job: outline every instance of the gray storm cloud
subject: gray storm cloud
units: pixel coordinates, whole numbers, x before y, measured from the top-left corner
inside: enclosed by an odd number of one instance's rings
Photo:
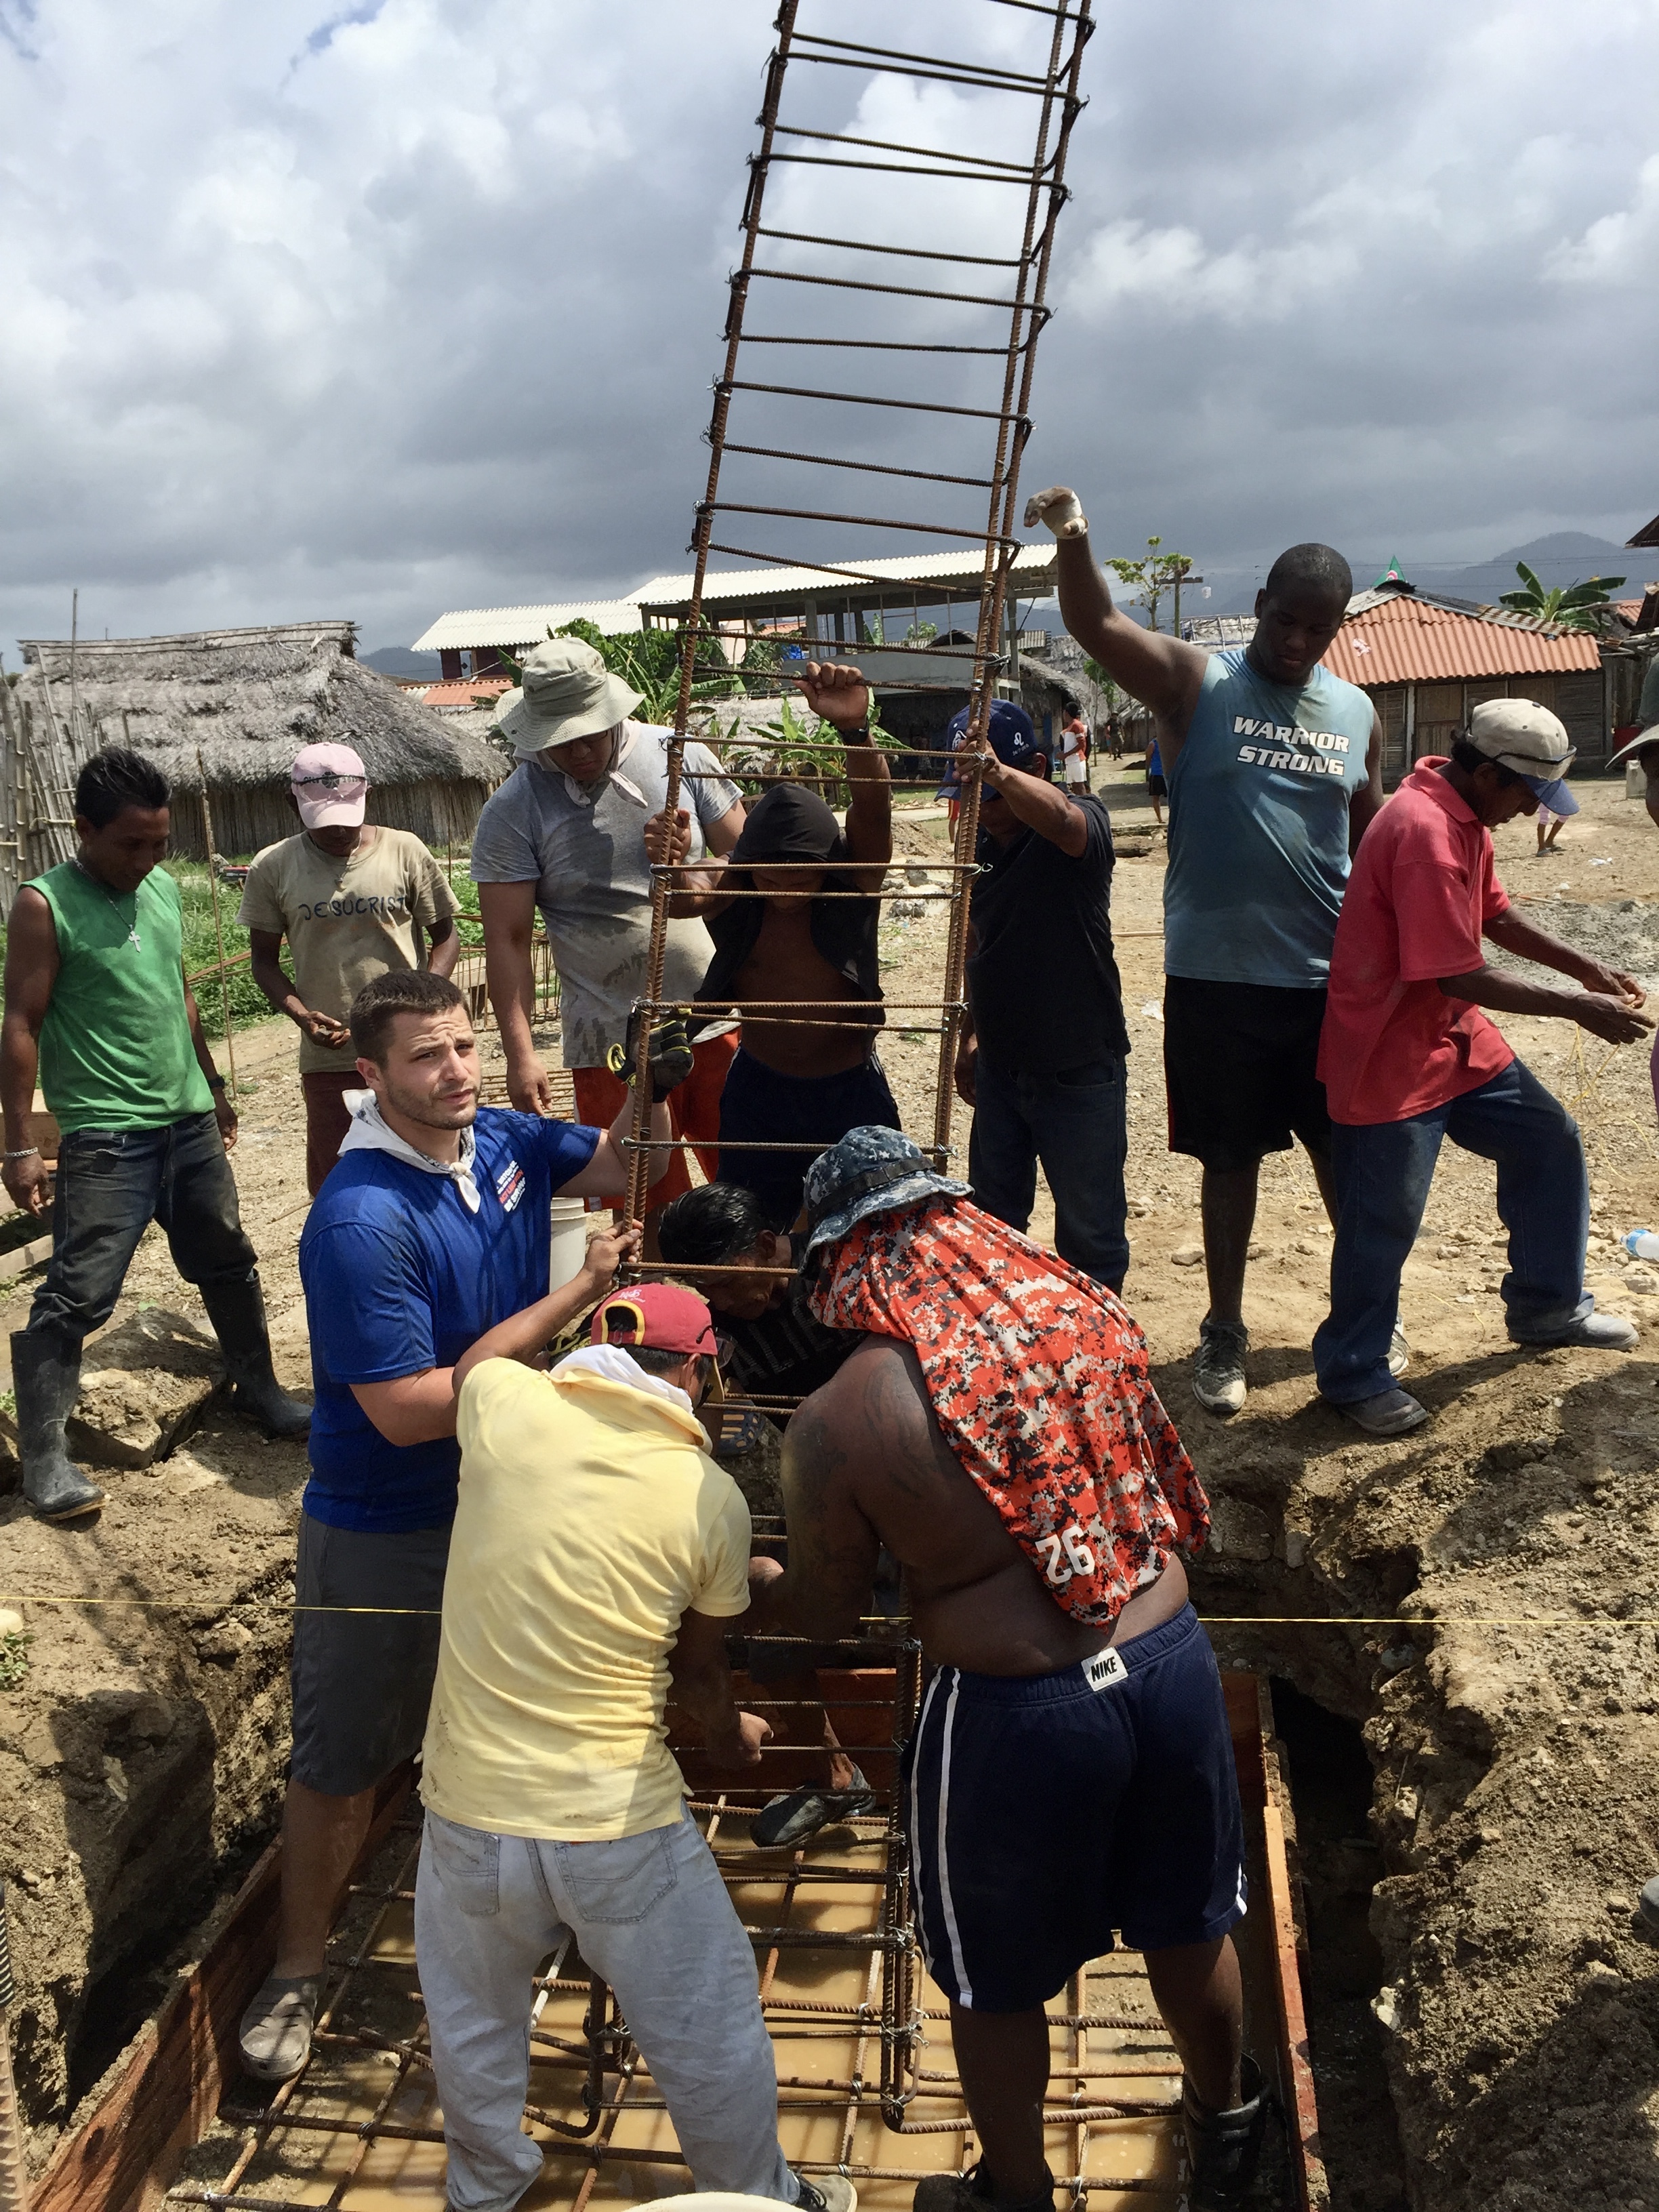
[[[94,634],[346,613],[373,645],[409,640],[440,610],[621,586],[680,561],[705,461],[700,444],[770,26],[770,5],[655,0],[392,0],[343,9],[210,0],[0,0],[0,639],[64,629],[71,586]],[[1257,9],[1106,9],[1085,70],[1091,105],[1077,132],[1027,475],[1076,482],[1097,526],[1130,551],[1152,531],[1216,565],[1244,568],[1291,537],[1325,536],[1356,550],[1455,561],[1560,526],[1624,535],[1659,506],[1654,364],[1659,316],[1659,9],[1620,0],[1564,23],[1559,6],[1408,1],[1370,12],[1267,0]],[[803,95],[816,126],[1018,153],[1021,125],[1001,101],[826,71]],[[868,19],[900,43],[1013,55],[1027,26],[981,0],[885,9],[841,0],[834,29]],[[1003,220],[994,193],[943,185],[905,210],[933,240]],[[810,230],[828,187],[800,170],[778,186],[774,205]],[[896,311],[895,329],[949,334],[952,309]],[[854,210],[875,231],[892,212],[874,179]]]

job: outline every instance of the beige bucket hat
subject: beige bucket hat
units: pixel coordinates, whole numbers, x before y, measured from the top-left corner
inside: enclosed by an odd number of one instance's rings
[[[521,754],[536,752],[586,736],[601,733],[619,725],[641,703],[642,696],[611,672],[596,648],[577,637],[550,638],[529,653],[522,665],[522,685],[502,695],[493,716],[493,726]]]

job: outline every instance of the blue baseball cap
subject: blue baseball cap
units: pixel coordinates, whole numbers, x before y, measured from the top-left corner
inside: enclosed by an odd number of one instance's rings
[[[993,750],[1005,765],[1018,769],[1044,751],[1028,714],[1014,702],[997,698],[992,703],[987,735]],[[973,714],[970,707],[959,711],[948,723],[945,735],[951,752],[959,751],[966,740]],[[945,798],[956,796],[960,783],[954,764],[948,768],[935,796]]]

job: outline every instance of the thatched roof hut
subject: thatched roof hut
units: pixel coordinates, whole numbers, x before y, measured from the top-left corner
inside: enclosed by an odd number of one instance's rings
[[[297,824],[287,796],[292,757],[304,744],[334,741],[353,746],[364,760],[371,782],[371,818],[416,834],[437,848],[469,840],[482,803],[512,766],[501,750],[405,695],[394,682],[355,659],[355,624],[332,621],[106,641],[21,641],[26,674],[15,696],[35,716],[47,710],[63,734],[75,732],[75,759],[106,744],[125,744],[154,758],[173,786],[173,849],[199,859],[206,851],[199,798],[204,766],[217,851],[245,855],[292,833]]]

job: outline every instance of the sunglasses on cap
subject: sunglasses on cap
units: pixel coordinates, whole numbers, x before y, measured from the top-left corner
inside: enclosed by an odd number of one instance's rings
[[[367,779],[363,776],[326,771],[318,775],[293,780],[292,788],[307,791],[319,790],[343,792],[352,794],[367,787]]]

